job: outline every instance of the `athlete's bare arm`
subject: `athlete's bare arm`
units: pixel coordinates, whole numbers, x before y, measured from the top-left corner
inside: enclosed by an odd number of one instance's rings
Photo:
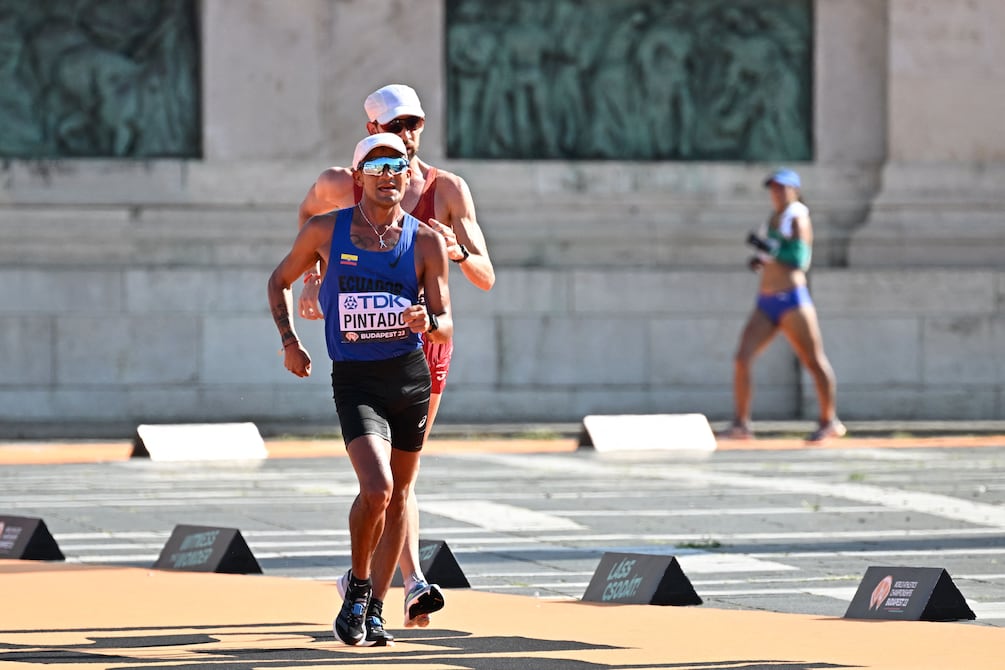
[[[292,285],[310,266],[327,261],[328,248],[334,226],[334,215],[311,218],[300,230],[290,251],[276,267],[268,280],[267,291],[270,308],[282,341],[285,367],[299,377],[310,376],[310,355],[302,345],[295,329],[292,315]]]
[[[298,224],[301,228],[313,216],[354,205],[353,180],[351,169],[342,167],[330,167],[322,172],[306,194],[299,207]]]
[[[444,237],[423,223],[417,231],[415,261],[426,310],[437,317],[438,326],[436,330],[426,333],[424,337],[435,343],[446,343],[453,338],[453,324],[448,283],[449,263],[446,251],[446,243]],[[422,325],[428,329],[428,322]]]
[[[429,224],[444,236],[447,243],[448,258],[455,261],[463,259],[464,253],[460,248],[462,244],[469,254],[468,258],[458,264],[465,277],[478,288],[487,291],[493,287],[495,280],[494,270],[487,248],[483,233],[477,221],[473,199],[468,186],[464,179],[457,175],[441,170],[438,175],[436,198],[436,212],[445,219],[432,219]]]
[[[308,191],[300,205],[298,213],[298,225],[302,228],[311,217],[342,208],[350,207],[354,204],[353,179],[351,170],[347,168],[332,167],[323,171]],[[323,262],[310,266],[306,271],[307,275],[298,303],[298,312],[302,318],[317,320],[324,318],[317,299],[322,276],[326,269]]]

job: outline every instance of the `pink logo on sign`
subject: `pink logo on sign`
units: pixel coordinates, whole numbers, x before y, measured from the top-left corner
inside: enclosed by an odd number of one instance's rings
[[[870,599],[869,610],[878,609],[883,603],[889,595],[892,589],[893,577],[890,574],[881,580],[876,586],[873,591]]]

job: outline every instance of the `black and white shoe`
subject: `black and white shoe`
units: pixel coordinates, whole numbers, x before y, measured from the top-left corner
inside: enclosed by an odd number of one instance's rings
[[[333,624],[333,630],[337,638],[347,645],[356,645],[361,643],[366,636],[365,621],[370,602],[372,589],[369,580],[362,584],[353,584],[352,580],[348,580],[342,607]]]
[[[394,646],[394,637],[384,629],[384,620],[382,616],[382,602],[371,598],[365,621],[365,636],[363,640],[358,643],[358,646]]]

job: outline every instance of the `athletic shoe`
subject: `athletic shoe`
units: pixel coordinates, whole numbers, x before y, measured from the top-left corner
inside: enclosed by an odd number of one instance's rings
[[[806,442],[811,443],[821,443],[832,437],[840,438],[847,434],[846,428],[839,419],[835,418],[828,422],[821,424],[819,428],[807,437]]]
[[[359,646],[394,646],[394,636],[384,630],[384,620],[382,616],[382,603],[374,599],[371,599],[367,613],[365,624],[366,634],[363,640],[359,642]]]
[[[340,598],[344,600],[346,592],[348,587],[351,569],[350,569],[336,580],[336,587]]]
[[[333,629],[337,638],[348,645],[357,645],[363,640],[366,634],[365,627],[365,616],[367,612],[371,595],[371,587],[368,582],[364,587],[353,587],[352,584],[348,584],[341,609],[333,624]]]
[[[715,434],[716,439],[733,440],[750,440],[754,439],[754,434],[748,423],[744,422],[735,422],[728,428]]]
[[[424,581],[417,581],[406,595],[404,601],[405,627],[427,627],[430,622],[430,614],[443,608],[445,603],[443,594],[438,585],[428,583]]]

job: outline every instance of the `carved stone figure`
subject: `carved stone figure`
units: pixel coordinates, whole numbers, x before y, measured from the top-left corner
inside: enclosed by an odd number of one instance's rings
[[[0,156],[35,158],[56,157],[157,157],[198,155],[200,147],[197,28],[192,0],[57,0],[40,4],[0,0],[0,113]]]
[[[556,0],[543,3],[536,0],[447,0],[448,154],[461,158],[673,160],[811,160],[811,88],[812,0],[619,0]]]

